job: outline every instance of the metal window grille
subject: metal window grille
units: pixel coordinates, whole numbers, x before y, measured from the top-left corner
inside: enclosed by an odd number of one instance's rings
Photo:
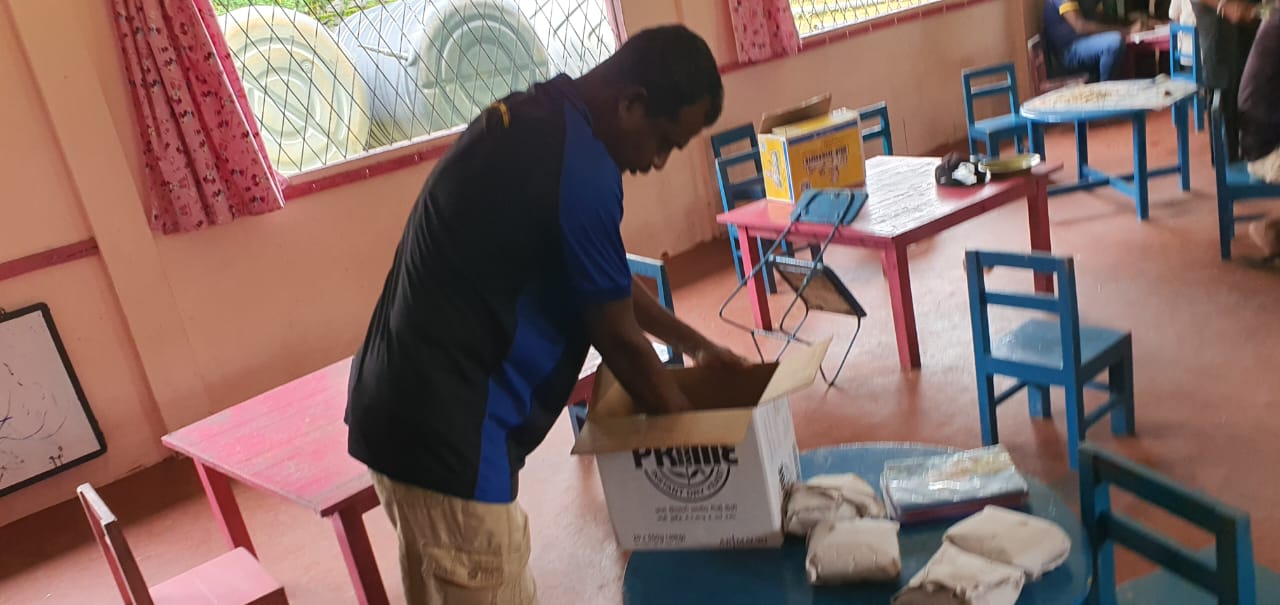
[[[790,0],[794,18],[801,36],[817,34],[889,14],[937,2],[942,0]]]
[[[317,168],[371,151],[464,126],[492,101],[562,72],[579,77],[613,53],[616,42],[603,0],[211,0],[275,169],[287,175]]]

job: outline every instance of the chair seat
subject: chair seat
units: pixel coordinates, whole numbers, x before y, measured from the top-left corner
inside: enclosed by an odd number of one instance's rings
[[[282,586],[270,576],[253,555],[243,548],[237,548],[151,588],[150,592],[156,605],[270,605],[287,603]]]
[[[1218,599],[1199,587],[1164,569],[1158,569],[1157,571],[1130,581],[1117,587],[1117,605],[1164,605],[1168,604],[1189,605],[1217,605]],[[1256,602],[1260,604],[1280,603],[1280,574],[1259,565],[1255,567],[1257,597]]]
[[[971,136],[976,135],[986,136],[992,134],[1000,134],[1014,132],[1020,133],[1026,130],[1028,123],[1026,119],[1019,115],[1013,114],[1006,115],[977,121],[969,128]]]
[[[1064,355],[1062,349],[1060,325],[1055,321],[1030,320],[992,342],[992,355],[997,358],[1015,362],[1051,368],[1062,368]],[[1080,325],[1081,349],[1081,364],[1087,367],[1095,361],[1106,356],[1117,348],[1129,333],[1094,326]]]
[[[1240,161],[1232,163],[1228,166],[1226,177],[1227,184],[1232,187],[1253,186],[1267,186],[1266,182],[1253,176],[1248,170],[1247,162]],[[1280,190],[1280,185],[1276,185],[1277,190]]]

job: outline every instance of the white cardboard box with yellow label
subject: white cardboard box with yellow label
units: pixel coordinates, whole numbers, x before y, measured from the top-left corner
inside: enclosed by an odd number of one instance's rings
[[[762,118],[760,131],[757,135],[766,197],[771,200],[794,202],[808,189],[862,187],[865,183],[865,164],[858,111],[846,108],[829,109],[830,97],[825,95],[807,101],[799,106],[768,114]]]
[[[605,367],[599,371],[588,417],[574,449],[574,454],[595,454],[608,508],[619,543],[626,550],[768,548],[782,545],[783,496],[788,485],[799,479],[799,458],[787,395],[812,384],[830,341],[811,347],[792,347],[792,353],[779,363],[753,365],[738,370],[691,367],[669,369],[682,390],[700,410],[674,415],[649,416],[636,412],[633,402]]]

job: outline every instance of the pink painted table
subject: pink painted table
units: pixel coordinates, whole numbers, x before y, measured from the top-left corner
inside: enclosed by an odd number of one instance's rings
[[[229,544],[256,553],[230,484],[232,479],[291,501],[331,521],[360,605],[383,605],[389,602],[361,516],[380,505],[366,466],[347,454],[347,425],[343,422],[351,358],[344,359],[162,437],[163,445],[192,459],[214,514]],[[590,394],[600,356],[594,355],[583,367],[575,393],[585,399]]]
[[[832,243],[879,250],[888,284],[901,367],[906,370],[920,368],[920,356],[907,259],[907,246],[937,234],[948,228],[1015,201],[1027,200],[1031,248],[1040,251],[1051,250],[1047,200],[1048,176],[1062,167],[1040,165],[1031,174],[992,182],[977,187],[940,187],[935,184],[934,171],[940,159],[881,155],[866,162],[868,200],[855,222],[839,229]],[[762,256],[756,238],[768,240],[779,236],[787,228],[794,205],[760,199],[717,216],[718,223],[737,226],[745,274],[750,274]],[[763,278],[757,274],[749,285],[755,322],[760,329],[773,329]],[[788,239],[800,243],[822,243],[832,231],[830,225],[799,223],[789,232]],[[1037,274],[1034,279],[1037,292],[1053,292],[1052,276]]]
[[[388,600],[361,515],[380,505],[366,466],[347,455],[347,427],[343,421],[351,359],[345,359],[164,436],[163,444],[193,460],[214,514],[229,544],[256,553],[230,485],[231,479],[289,500],[331,521],[360,605],[387,605]]]

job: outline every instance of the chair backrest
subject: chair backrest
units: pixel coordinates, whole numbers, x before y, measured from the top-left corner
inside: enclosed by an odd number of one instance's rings
[[[711,135],[710,139],[714,158],[719,159],[724,157],[726,153],[735,153],[733,147],[740,146],[745,149],[758,147],[758,140],[754,125],[747,123]]]
[[[1019,106],[1016,77],[1013,63],[1006,63],[982,68],[967,69],[962,74],[962,84],[963,88],[967,123],[971,125],[975,123],[976,119],[974,108],[974,102],[978,99],[995,96],[1004,96],[1008,99],[1009,113],[1016,113]]]
[[[633,275],[652,280],[656,283],[656,298],[663,306],[674,313],[674,302],[671,283],[665,264],[662,260],[650,258],[628,253],[627,258],[630,271]],[[683,365],[683,353],[673,347],[667,346],[668,364]]]
[[[153,605],[148,588],[115,516],[91,485],[86,483],[77,487],[77,494],[87,517],[96,540],[102,550],[118,589],[126,605]]]
[[[892,137],[887,106],[885,102],[880,103],[858,109],[859,117],[862,126],[861,134],[864,144],[880,138],[883,155],[893,155]],[[866,122],[874,120],[875,124],[867,127]]]
[[[1040,252],[1025,254],[970,250],[966,254],[966,270],[969,289],[971,318],[976,354],[984,359],[1011,366],[1022,366],[1013,361],[992,359],[989,306],[1000,306],[1039,311],[1058,315],[1064,359],[1061,372],[1073,372],[1081,366],[1079,319],[1073,259]],[[986,283],[986,270],[997,267],[1021,268],[1039,273],[1052,274],[1056,277],[1056,294],[1022,293],[989,290]]]
[[[1088,602],[1094,605],[1110,605],[1116,603],[1116,589],[1114,573],[1114,544],[1119,544],[1217,596],[1221,605],[1253,605],[1256,601],[1255,569],[1249,515],[1244,512],[1221,503],[1203,494],[1181,487],[1162,475],[1083,442],[1079,450],[1081,506],[1083,522],[1093,550],[1093,581]],[[1116,486],[1213,534],[1216,540],[1214,561],[1210,562],[1156,533],[1143,524],[1112,510],[1110,496],[1111,486]]]
[[[1195,26],[1173,23],[1170,27],[1170,78],[1200,83],[1200,66],[1202,62],[1200,44]],[[1188,44],[1184,47],[1183,40],[1189,40]]]

